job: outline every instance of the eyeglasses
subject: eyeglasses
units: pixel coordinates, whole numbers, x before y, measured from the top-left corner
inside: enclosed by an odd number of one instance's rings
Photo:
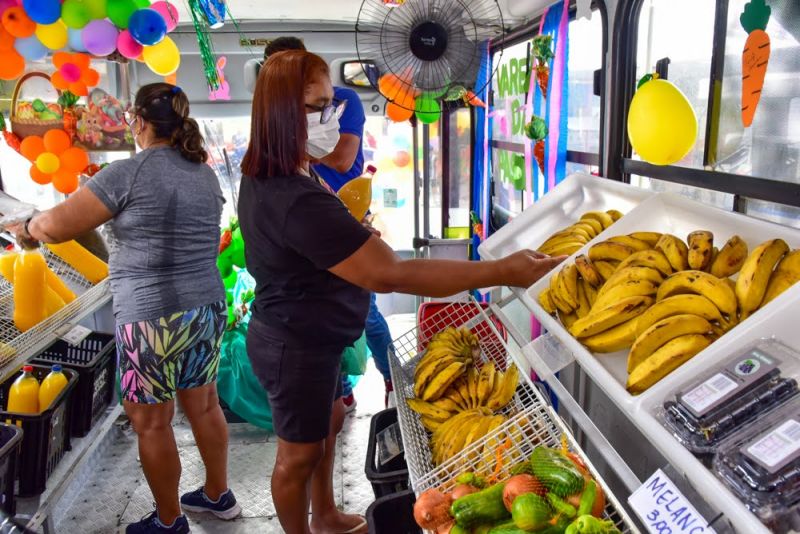
[[[305,107],[321,113],[320,122],[322,124],[328,123],[336,115],[337,120],[341,118],[346,107],[347,101],[345,100],[339,101],[335,99],[332,103],[325,106],[316,106],[305,103]]]

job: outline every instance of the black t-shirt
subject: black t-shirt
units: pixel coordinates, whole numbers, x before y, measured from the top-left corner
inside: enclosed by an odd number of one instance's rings
[[[297,175],[285,177],[259,178],[243,177],[239,194],[238,213],[245,245],[247,269],[256,281],[256,294],[252,315],[292,346],[326,346],[340,344],[344,347],[356,341],[362,333],[370,301],[369,292],[332,274],[327,270],[354,254],[368,239],[371,233],[354,219],[338,198],[313,178]]]

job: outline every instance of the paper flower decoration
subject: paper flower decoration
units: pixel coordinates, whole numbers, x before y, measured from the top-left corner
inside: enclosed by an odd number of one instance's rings
[[[28,136],[22,141],[19,152],[32,163],[30,174],[33,181],[41,185],[52,183],[55,189],[62,193],[67,194],[73,193],[78,187],[78,176],[89,164],[88,154],[81,148],[72,146],[71,138],[64,130],[55,129],[47,131],[43,137],[35,136]]]
[[[88,96],[88,88],[95,86],[99,83],[99,76],[98,72],[90,67],[90,55],[79,53],[73,53],[59,52],[53,55],[53,64],[58,69],[51,77],[52,84],[58,89],[65,91],[69,91],[78,96]]]

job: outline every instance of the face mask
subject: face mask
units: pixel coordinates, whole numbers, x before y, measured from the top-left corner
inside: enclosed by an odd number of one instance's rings
[[[321,159],[327,156],[333,152],[340,138],[338,117],[334,116],[325,124],[320,123],[321,112],[307,114],[308,130],[308,137],[306,151],[308,155],[315,159]]]

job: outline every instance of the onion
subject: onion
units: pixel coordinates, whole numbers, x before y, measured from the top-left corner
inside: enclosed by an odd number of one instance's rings
[[[449,534],[455,525],[455,522],[456,521],[452,520],[439,526],[434,532],[434,534]]]
[[[437,489],[431,488],[422,493],[417,499],[414,505],[414,516],[415,520],[420,527],[426,530],[434,530],[446,523],[452,521],[452,517],[448,514],[451,503],[450,497],[444,494]]]
[[[511,477],[506,483],[503,493],[503,501],[507,510],[511,512],[511,507],[514,500],[520,495],[530,493],[534,493],[541,496],[545,495],[547,490],[544,486],[535,476],[527,474],[521,474]]]
[[[466,484],[459,484],[454,488],[450,494],[451,497],[454,501],[462,497],[480,491],[476,487]]]

